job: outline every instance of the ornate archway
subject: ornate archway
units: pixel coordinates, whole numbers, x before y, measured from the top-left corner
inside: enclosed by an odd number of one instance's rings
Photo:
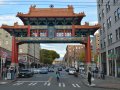
[[[23,21],[24,25],[18,25],[18,23],[14,23],[14,26],[2,25],[2,28],[8,32],[12,35],[12,64],[13,66],[17,64],[18,64],[18,49],[20,44],[29,43],[78,43],[85,44],[86,59],[86,63],[90,63],[91,61],[91,50],[90,39],[90,35],[94,35],[94,32],[100,28],[100,25],[94,25],[90,26],[89,23],[85,23],[84,25],[81,25],[81,21],[85,16],[84,12],[80,13],[74,13],[73,7],[70,5],[68,5],[68,8],[36,8],[35,6],[31,6],[29,12],[26,14],[24,14],[20,12],[17,14],[17,18],[18,17]]]

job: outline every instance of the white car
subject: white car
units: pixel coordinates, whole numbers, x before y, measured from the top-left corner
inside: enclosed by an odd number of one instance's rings
[[[73,69],[69,69],[68,75],[69,74],[70,75],[74,75],[74,74],[76,71],[74,68]]]

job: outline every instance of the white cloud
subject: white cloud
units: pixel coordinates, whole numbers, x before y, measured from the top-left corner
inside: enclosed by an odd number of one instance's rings
[[[67,45],[81,45],[79,44],[70,44],[72,43],[65,44],[67,43],[63,44],[58,44],[60,43],[56,44],[41,44],[41,48],[43,49],[54,50],[61,55],[60,56],[60,57],[64,57],[65,53],[66,53],[66,49]]]
[[[89,25],[93,25],[98,24],[98,21],[91,21],[90,20]],[[83,25],[86,23],[84,22],[80,23]]]
[[[0,27],[2,24],[13,25],[15,23],[13,22],[18,22],[21,26],[23,24],[21,20],[15,16],[13,15],[1,15],[0,18]]]
[[[0,0],[0,4],[3,4],[4,2],[4,0]]]

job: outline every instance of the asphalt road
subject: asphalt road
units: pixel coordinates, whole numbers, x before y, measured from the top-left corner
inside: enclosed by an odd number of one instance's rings
[[[14,82],[3,85],[0,85],[0,90],[110,90],[108,89],[99,88],[89,87],[85,86],[81,81],[81,77],[79,77],[77,78],[72,75],[69,75],[64,71],[61,72],[61,77],[59,82],[56,81],[55,73],[53,72],[46,74],[36,74],[31,78],[21,78]]]

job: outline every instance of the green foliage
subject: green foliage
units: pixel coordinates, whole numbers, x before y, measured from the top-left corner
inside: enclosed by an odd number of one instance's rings
[[[80,60],[79,58],[80,62],[84,62],[85,58],[85,52],[81,52],[80,55]]]
[[[40,52],[40,59],[42,63],[47,64],[52,64],[52,63],[55,59],[60,57],[58,53],[56,51],[52,50],[41,49]]]

